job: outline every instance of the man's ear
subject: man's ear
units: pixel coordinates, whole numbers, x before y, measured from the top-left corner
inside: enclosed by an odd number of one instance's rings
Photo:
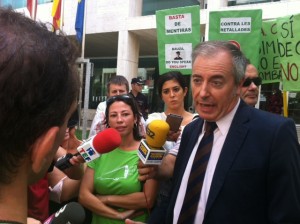
[[[46,132],[37,139],[32,148],[31,153],[32,171],[35,173],[39,173],[44,169],[45,164],[50,164],[52,160],[54,155],[53,150],[53,145],[54,145],[59,133],[59,127],[55,126],[56,127],[52,127]]]
[[[236,94],[239,95],[240,95],[243,84],[245,80],[245,78],[241,79],[243,80],[240,80],[239,84],[236,90]]]

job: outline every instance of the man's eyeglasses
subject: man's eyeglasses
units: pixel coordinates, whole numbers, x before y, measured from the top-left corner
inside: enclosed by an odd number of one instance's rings
[[[256,86],[260,86],[262,83],[262,79],[259,77],[255,77],[257,78],[246,78],[243,84],[243,87],[247,87],[251,85],[252,81]]]

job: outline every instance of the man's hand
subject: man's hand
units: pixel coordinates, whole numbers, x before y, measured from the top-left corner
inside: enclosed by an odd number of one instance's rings
[[[82,164],[83,163],[85,163],[85,161],[81,155],[76,155],[78,156],[74,156],[69,160],[72,165],[74,166],[78,166]]]
[[[139,178],[138,176],[139,181],[143,181],[142,182],[156,177],[158,172],[158,165],[146,165],[141,161],[139,161],[138,166]]]
[[[136,212],[134,211],[136,210],[128,210],[121,212],[117,215],[117,219],[120,220],[124,220],[129,217]]]

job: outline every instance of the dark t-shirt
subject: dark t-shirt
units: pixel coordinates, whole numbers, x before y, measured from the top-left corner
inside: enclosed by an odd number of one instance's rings
[[[133,92],[128,93],[135,99],[139,107],[140,111],[142,114],[144,119],[147,120],[148,116],[148,101],[146,96],[141,93],[138,93],[136,97],[131,93]]]

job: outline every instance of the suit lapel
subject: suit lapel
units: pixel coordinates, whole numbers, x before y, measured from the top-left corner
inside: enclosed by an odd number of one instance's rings
[[[210,189],[208,200],[206,206],[205,214],[207,214],[209,211],[224,183],[226,176],[232,165],[234,161],[237,154],[240,150],[245,137],[246,137],[248,131],[249,111],[249,107],[245,105],[245,103],[241,101],[241,102],[234,117],[230,128],[226,138],[219,158],[216,167]]]
[[[186,136],[182,138],[178,155],[176,160],[176,164],[178,160],[178,173],[174,174],[179,176],[180,179],[182,179],[184,173],[191,154],[196,143],[202,130],[203,123],[203,119],[198,119],[193,122],[188,129]]]

